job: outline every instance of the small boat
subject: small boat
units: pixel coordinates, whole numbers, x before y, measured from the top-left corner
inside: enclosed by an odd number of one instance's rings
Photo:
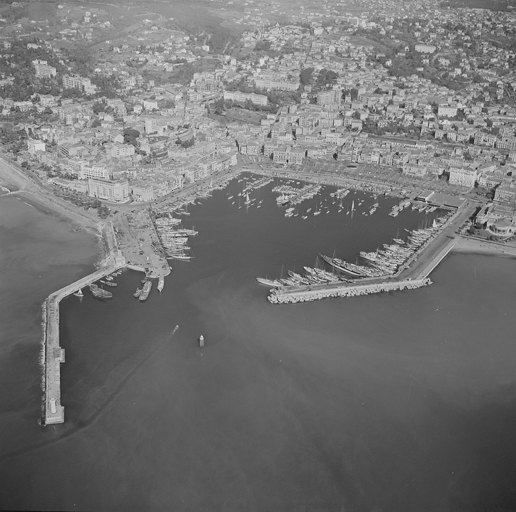
[[[199,337],[199,344],[200,348],[203,348],[204,346],[204,337],[205,336],[201,335]]]
[[[164,277],[160,277],[158,282],[157,289],[160,293],[163,290],[165,282],[164,279]]]
[[[82,291],[82,289],[80,289],[76,292],[72,294],[75,296],[80,297],[82,298],[84,295]]]
[[[134,297],[137,298],[140,296],[142,290],[139,288],[137,288],[135,292],[133,294]]]

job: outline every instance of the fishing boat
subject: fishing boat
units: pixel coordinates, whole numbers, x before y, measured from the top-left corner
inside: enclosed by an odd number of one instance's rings
[[[92,294],[95,298],[102,299],[108,299],[113,297],[112,293],[105,290],[94,284],[89,285],[89,287]]]
[[[281,283],[279,281],[275,280],[270,280],[266,278],[262,278],[258,277],[256,279],[260,284],[271,287],[275,287],[280,286]]]
[[[144,284],[140,294],[138,298],[139,298],[139,301],[145,301],[148,297],[150,293],[152,286],[152,281],[149,280]]]

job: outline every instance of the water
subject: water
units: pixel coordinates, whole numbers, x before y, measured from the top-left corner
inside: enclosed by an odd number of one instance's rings
[[[268,290],[256,283],[255,276],[277,277],[283,271],[314,264],[318,252],[354,259],[359,250],[372,250],[430,217],[407,210],[394,219],[386,215],[395,199],[381,199],[379,211],[370,218],[359,213],[375,200],[361,193],[348,195],[344,204],[366,200],[353,215],[322,214],[317,217],[285,219],[266,187],[252,194],[264,200],[262,208],[239,209],[226,200],[244,185],[234,180],[229,191],[219,191],[201,205],[191,206],[183,224],[200,232],[190,242],[195,260],[175,263],[161,296],[154,288],[147,303],[140,303],[131,296],[143,275],[129,270],[118,281],[113,301],[97,302],[87,293],[82,301],[72,296],[61,303],[62,345],[66,350],[66,363],[61,367],[65,425],[38,427],[40,396],[37,362],[41,300],[52,290],[88,272],[94,258],[95,243],[57,218],[45,215],[10,198],[1,199],[0,255],[3,270],[0,290],[1,332],[0,378],[4,392],[0,399],[0,507],[33,509],[227,511],[340,511],[513,510],[515,503],[516,418],[514,376],[516,350],[511,335],[516,325],[512,304],[516,280],[514,259],[451,254],[432,276],[434,285],[414,291],[284,306],[270,305],[265,299]],[[196,345],[200,333],[207,339],[204,350]],[[169,336],[177,323],[180,327],[175,336]]]

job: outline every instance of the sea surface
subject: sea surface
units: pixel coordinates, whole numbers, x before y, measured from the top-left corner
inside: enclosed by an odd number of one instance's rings
[[[188,262],[170,260],[173,268],[161,295],[155,288],[144,304],[131,296],[144,275],[130,270],[118,277],[113,300],[100,303],[86,290],[84,300],[72,296],[61,302],[61,345],[67,352],[61,371],[66,422],[62,425],[40,427],[41,377],[38,361],[42,301],[52,291],[90,272],[97,255],[97,239],[57,216],[25,204],[11,195],[0,200],[0,509],[141,511],[154,510],[225,512],[262,511],[508,511],[516,509],[516,317],[514,310],[516,267],[515,259],[451,253],[432,275],[433,285],[417,290],[291,305],[271,305],[266,300],[268,290],[255,281],[256,276],[273,278],[315,264],[318,254],[334,254],[354,262],[360,250],[370,251],[443,213],[426,214],[405,210],[396,219],[386,215],[396,199],[379,198],[380,207],[373,216],[361,215],[376,200],[360,191],[346,196],[341,213],[329,196],[332,186],[302,206],[297,217],[285,218],[271,193],[272,184],[253,192],[254,205],[247,209],[238,195],[245,183],[234,180],[227,189],[189,208],[182,224],[199,232],[189,243],[194,258]],[[309,207],[323,212],[304,220],[300,216]],[[205,348],[198,348],[198,335],[205,335]],[[346,215],[353,201],[357,211]]]

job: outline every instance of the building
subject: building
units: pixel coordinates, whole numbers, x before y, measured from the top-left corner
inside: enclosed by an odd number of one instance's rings
[[[402,168],[403,175],[404,174],[410,176],[418,177],[422,177],[426,175],[427,173],[427,167],[425,166],[416,165],[412,164],[404,164]]]
[[[76,75],[63,75],[63,88],[75,88],[79,89],[87,94],[94,94],[96,90],[96,86],[91,83],[90,79],[81,77]]]
[[[35,69],[35,73],[36,77],[55,77],[57,73],[56,68],[48,65],[46,60],[42,60],[37,59],[32,62]]]
[[[495,193],[494,200],[498,202],[509,202],[513,203],[516,202],[516,183],[512,182],[510,179],[506,179],[495,189]]]
[[[278,163],[293,164],[301,164],[305,155],[305,150],[298,148],[293,148],[289,146],[281,146],[274,149],[273,154],[273,161]]]
[[[131,185],[131,194],[134,201],[141,202],[149,202],[155,199],[154,189],[152,185],[147,184],[143,183],[135,183]]]
[[[444,105],[439,105],[438,108],[438,116],[441,117],[455,117],[457,114],[458,109],[454,106]]]
[[[433,45],[423,44],[416,44],[415,47],[415,51],[420,53],[424,53],[431,54],[435,52],[437,48]]]
[[[244,103],[249,100],[254,104],[261,105],[267,105],[268,99],[266,95],[262,95],[254,93],[243,93],[239,91],[233,92],[228,91],[224,91],[224,100],[228,101],[228,100],[240,102]]]
[[[322,91],[317,94],[317,105],[336,105],[340,104],[341,100],[342,91],[339,89],[333,89],[329,91]]]
[[[90,178],[88,181],[88,192],[89,196],[113,202],[125,202],[129,200],[129,182],[126,180],[107,180],[95,178]]]
[[[105,166],[99,165],[93,165],[89,166],[83,166],[80,171],[79,175],[80,179],[97,178],[107,180],[109,180],[110,176],[109,170]]]
[[[477,179],[477,171],[473,169],[469,168],[461,167],[462,168],[455,167],[451,167],[449,171],[449,183],[461,186],[468,187],[473,187]]]
[[[291,82],[284,80],[275,80],[263,78],[255,78],[255,86],[260,89],[274,89],[296,91],[299,87],[300,83],[299,81]]]
[[[44,142],[39,140],[32,139],[28,139],[27,143],[28,145],[28,152],[32,155],[39,151],[44,151],[46,150],[46,146]]]
[[[106,154],[111,157],[116,158],[121,158],[131,156],[135,154],[135,147],[131,144],[124,144],[114,143],[112,144],[106,145]]]

